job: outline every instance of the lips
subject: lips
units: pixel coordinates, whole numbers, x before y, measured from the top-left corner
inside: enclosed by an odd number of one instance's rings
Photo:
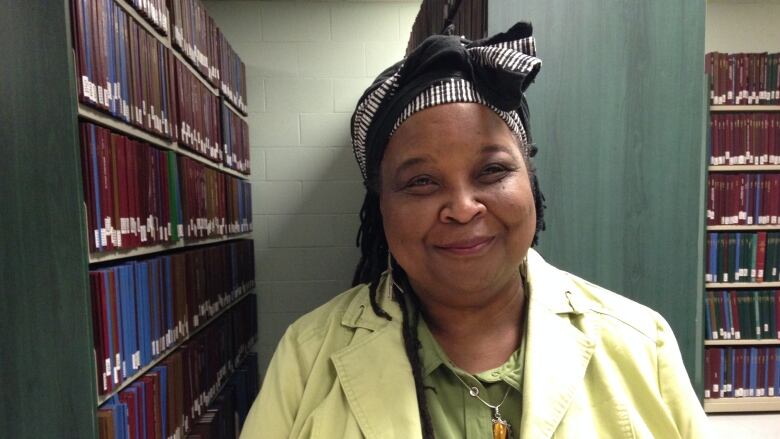
[[[454,241],[444,244],[434,246],[438,249],[456,255],[470,255],[478,253],[489,246],[493,241],[495,237],[489,236],[484,237],[477,237]]]

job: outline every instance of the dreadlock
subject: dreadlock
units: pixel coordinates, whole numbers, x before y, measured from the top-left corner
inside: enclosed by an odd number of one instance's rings
[[[384,231],[379,199],[379,186],[375,172],[366,184],[366,193],[360,213],[361,224],[358,233],[356,243],[362,252],[354,274],[352,285],[368,283],[370,303],[373,311],[376,315],[391,320],[391,316],[379,305],[377,291],[382,273],[388,268],[392,270],[394,281],[392,287],[394,299],[398,302],[402,312],[402,332],[405,351],[411,366],[415,385],[423,439],[435,439],[434,431],[422,377],[422,366],[419,352],[421,345],[417,333],[417,325],[420,315],[420,303],[403,269],[391,260],[392,267],[387,266],[389,250]],[[539,188],[539,184],[534,165],[530,158],[536,154],[537,148],[532,144],[526,144],[521,149],[529,176],[536,213],[536,227],[532,245],[537,246],[540,232],[545,229],[544,215],[545,199]],[[412,303],[414,309],[410,310],[406,298]]]

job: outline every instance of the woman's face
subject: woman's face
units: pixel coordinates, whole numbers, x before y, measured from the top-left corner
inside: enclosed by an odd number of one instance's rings
[[[380,203],[386,237],[393,256],[407,273],[414,288],[424,301],[435,301],[452,306],[475,306],[489,300],[492,295],[519,279],[518,269],[530,246],[535,232],[536,219],[533,195],[523,157],[515,138],[505,123],[491,109],[475,103],[457,103],[435,106],[414,114],[399,127],[388,143],[381,165]]]

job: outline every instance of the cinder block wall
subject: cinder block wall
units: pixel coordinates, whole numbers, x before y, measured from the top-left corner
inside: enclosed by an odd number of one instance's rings
[[[259,337],[257,347],[262,375],[284,329],[297,318],[349,287],[353,270],[358,257],[355,241],[363,192],[359,171],[352,155],[349,139],[349,120],[357,99],[378,73],[402,57],[420,0],[401,2],[380,2],[210,1],[205,3],[209,12],[247,65],[249,115],[257,278]]]

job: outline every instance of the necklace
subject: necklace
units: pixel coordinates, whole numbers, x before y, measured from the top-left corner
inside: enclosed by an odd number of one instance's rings
[[[501,417],[499,409],[501,405],[505,402],[508,395],[511,389],[511,385],[507,390],[501,402],[496,405],[492,405],[479,396],[479,389],[474,386],[469,386],[461,377],[454,373],[453,373],[458,380],[467,388],[470,396],[476,398],[486,406],[493,410],[492,427],[493,439],[507,439],[510,437],[511,429],[511,425]]]

